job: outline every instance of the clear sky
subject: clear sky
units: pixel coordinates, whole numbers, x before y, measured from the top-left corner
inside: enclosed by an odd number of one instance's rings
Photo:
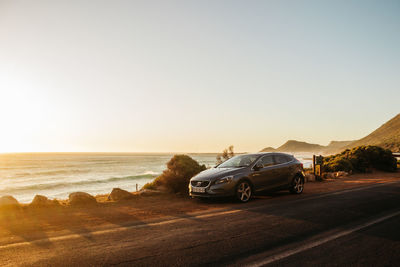
[[[217,152],[232,144],[236,151],[257,151],[267,146],[278,146],[290,139],[326,144],[331,140],[349,140],[361,138],[400,112],[400,1],[323,1],[166,1],[83,1],[32,1],[0,0],[0,152],[43,151],[116,151],[149,152]]]

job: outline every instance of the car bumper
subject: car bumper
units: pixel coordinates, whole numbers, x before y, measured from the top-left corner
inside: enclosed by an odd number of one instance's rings
[[[190,183],[189,185],[189,195],[193,197],[203,197],[207,198],[216,197],[222,197],[233,196],[235,193],[235,184],[232,180],[231,182],[215,185],[216,184],[210,185],[204,188],[204,193],[194,192],[193,191],[193,187]]]

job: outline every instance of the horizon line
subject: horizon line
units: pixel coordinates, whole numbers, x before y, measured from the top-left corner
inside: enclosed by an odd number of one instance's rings
[[[160,152],[132,152],[110,151],[106,152],[100,151],[99,152],[93,151],[29,151],[27,152],[0,152],[0,155],[5,154],[58,154],[68,154],[66,153],[75,154],[108,154],[160,154],[211,154],[218,154],[223,152],[196,152],[182,151]],[[234,152],[237,153],[250,153],[247,151],[243,152]]]

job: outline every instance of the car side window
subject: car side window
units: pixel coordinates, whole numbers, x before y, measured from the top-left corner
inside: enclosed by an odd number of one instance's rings
[[[264,156],[261,160],[261,162],[264,168],[270,166],[274,165],[274,161],[272,155],[268,155]]]
[[[289,158],[285,155],[275,155],[275,160],[277,164],[283,164],[288,162],[289,160]]]

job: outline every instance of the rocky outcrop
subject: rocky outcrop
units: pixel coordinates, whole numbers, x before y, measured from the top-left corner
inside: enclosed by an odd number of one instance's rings
[[[152,196],[161,194],[164,193],[158,190],[144,189],[141,190],[138,193],[138,195],[143,196]]]
[[[341,171],[337,171],[339,172],[326,172],[322,174],[322,177],[325,179],[332,179],[345,177],[349,175],[349,173],[347,172]]]
[[[315,175],[311,173],[306,173],[305,176],[305,181],[308,182],[314,182],[316,179]]]
[[[339,171],[335,173],[335,177],[338,177],[336,178],[341,177],[345,177],[349,175],[349,173],[344,171]]]
[[[70,194],[69,195],[69,204],[72,206],[91,205],[93,205],[97,203],[96,199],[91,195],[87,193],[83,192],[75,192]]]
[[[135,195],[125,190],[118,188],[113,188],[112,192],[109,194],[108,199],[108,200],[115,201],[119,201],[126,200],[134,198]]]
[[[5,196],[0,197],[0,208],[15,208],[20,207],[19,202],[12,196],[7,195]]]
[[[41,195],[36,195],[32,201],[30,205],[32,207],[53,207],[59,205],[59,202],[56,200],[50,200],[46,197]]]

